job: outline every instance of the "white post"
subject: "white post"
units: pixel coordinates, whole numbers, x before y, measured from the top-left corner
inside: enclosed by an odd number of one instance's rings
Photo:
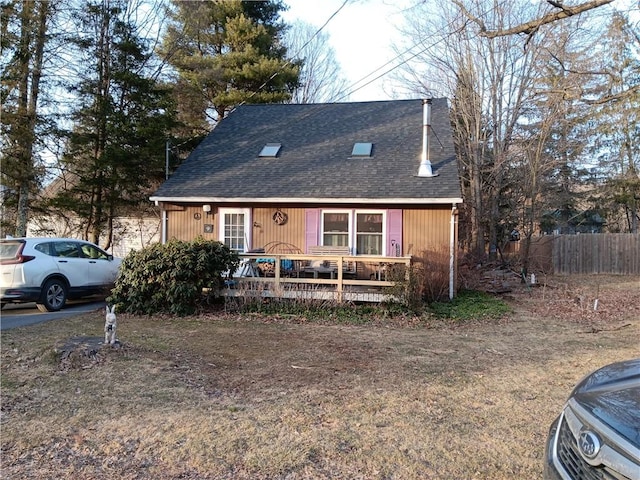
[[[456,204],[453,202],[452,206],[450,224],[450,251],[449,274],[449,297],[451,301],[454,297],[454,293],[455,285],[454,281],[455,273],[455,226],[456,208]]]
[[[167,241],[168,232],[167,234],[168,221],[168,218],[166,210],[162,209],[162,215],[161,236],[161,243],[166,245]]]

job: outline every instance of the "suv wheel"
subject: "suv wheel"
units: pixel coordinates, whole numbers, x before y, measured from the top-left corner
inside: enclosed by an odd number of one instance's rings
[[[43,312],[51,312],[60,310],[65,305],[67,296],[67,291],[65,283],[59,279],[52,279],[47,281],[43,289],[40,300],[37,303],[37,308]]]

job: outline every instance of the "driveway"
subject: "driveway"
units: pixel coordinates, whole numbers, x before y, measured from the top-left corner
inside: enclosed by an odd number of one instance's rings
[[[70,302],[61,310],[57,312],[40,312],[36,307],[35,303],[19,304],[14,304],[6,305],[2,310],[0,316],[0,330],[6,330],[14,328],[26,326],[88,313],[105,308],[106,304],[103,300],[101,301],[80,301]]]

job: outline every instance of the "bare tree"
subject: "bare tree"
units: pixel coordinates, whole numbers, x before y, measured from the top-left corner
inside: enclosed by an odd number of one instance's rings
[[[285,36],[285,43],[291,55],[303,61],[300,77],[299,85],[294,91],[291,99],[291,103],[316,103],[336,101],[343,97],[348,85],[347,80],[343,77],[340,65],[336,59],[335,51],[329,44],[329,36],[323,32],[319,32],[313,25],[301,21],[297,21],[290,26]]]
[[[409,11],[407,38],[418,39],[414,50],[421,50],[405,69],[408,83],[412,81],[419,92],[427,95],[436,90],[451,98],[455,137],[459,155],[468,224],[463,230],[467,232],[466,245],[480,258],[484,258],[487,241],[491,257],[495,254],[500,240],[511,229],[501,221],[502,192],[508,177],[509,156],[514,130],[531,93],[531,86],[535,73],[534,66],[540,43],[545,40],[542,34],[529,41],[516,36],[488,37],[479,35],[480,29],[468,20],[469,12],[477,17],[481,15],[498,28],[511,24],[526,13],[531,6],[509,2],[489,6],[482,0],[466,0],[463,11],[457,4],[431,1],[421,5],[425,12]],[[414,82],[420,78],[420,85]]]
[[[581,14],[613,3],[613,0],[594,0],[571,6],[564,4],[564,0],[546,0],[546,8],[540,11],[530,20],[512,27],[494,30],[488,29],[483,15],[475,15],[466,8],[462,0],[451,0],[456,4],[467,19],[479,27],[479,35],[491,38],[522,34],[532,36],[538,32],[543,26],[555,23],[561,20],[579,16]],[[604,94],[597,98],[584,99],[589,103],[600,104],[617,101],[626,97],[638,95],[640,91],[640,85],[633,85],[613,93]],[[640,34],[637,29],[627,32],[631,43],[640,43]],[[599,72],[586,71],[585,74],[589,75]]]
[[[7,35],[15,40],[15,48],[7,49],[11,54],[2,70],[3,140],[2,184],[15,195],[15,202],[3,202],[4,206],[13,203],[16,214],[14,225],[14,233],[19,236],[26,236],[30,197],[37,187],[42,173],[34,156],[37,139],[36,134],[39,121],[39,97],[44,64],[44,54],[47,37],[48,22],[52,9],[49,1],[36,2],[25,0],[6,6],[2,15],[16,21],[17,29],[9,32],[3,24],[3,60],[6,54],[4,49]]]
[[[489,30],[481,16],[477,16],[469,11],[462,0],[452,0],[460,9],[467,18],[477,24],[480,28],[480,35],[490,38],[505,36],[523,33],[529,35],[537,32],[540,27],[563,19],[568,18],[593,9],[613,2],[613,0],[593,0],[573,6],[565,5],[563,0],[546,0],[546,3],[555,9],[535,18],[512,27]]]

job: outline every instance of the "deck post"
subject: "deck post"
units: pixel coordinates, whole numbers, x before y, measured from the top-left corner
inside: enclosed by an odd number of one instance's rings
[[[275,277],[275,287],[279,292],[281,281],[280,283],[281,273],[281,262],[280,257],[279,255],[275,255],[274,275]]]
[[[339,256],[337,263],[337,282],[338,280],[337,289],[337,299],[339,303],[343,303],[343,256]]]

